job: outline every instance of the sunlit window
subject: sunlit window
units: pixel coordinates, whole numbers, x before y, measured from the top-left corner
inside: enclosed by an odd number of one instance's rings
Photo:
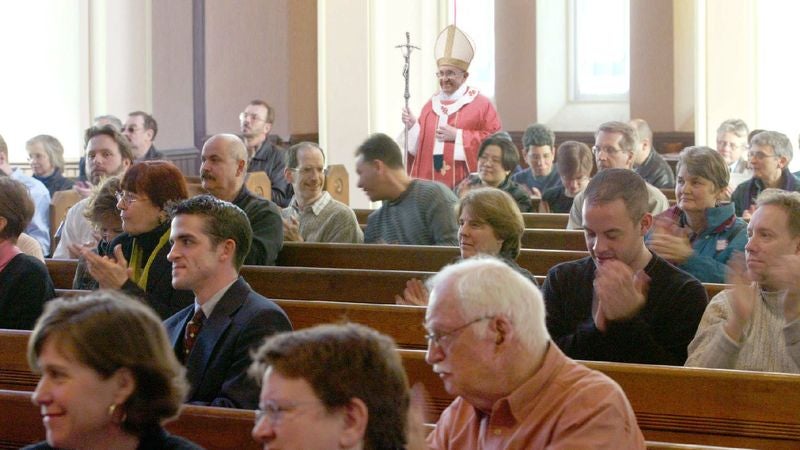
[[[571,100],[576,101],[627,101],[630,87],[630,41],[629,0],[572,0],[570,18],[571,42]]]
[[[477,87],[482,94],[490,98],[494,96],[495,86],[494,53],[495,43],[494,10],[494,0],[459,0],[455,12],[451,4],[449,12],[448,23],[454,23],[454,12],[456,13],[455,24],[472,38],[475,43],[476,49],[475,56],[470,66],[468,85]]]
[[[10,159],[14,162],[24,162],[27,158],[24,145],[27,139],[39,134],[50,134],[59,139],[64,146],[66,159],[77,159],[82,145],[80,124],[82,99],[81,94],[81,38],[79,30],[81,9],[79,0],[39,0],[20,2],[0,2],[0,54],[3,60],[0,87],[0,131],[9,146]]]

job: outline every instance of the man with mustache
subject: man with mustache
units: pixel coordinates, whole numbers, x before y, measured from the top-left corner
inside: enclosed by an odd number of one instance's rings
[[[326,172],[324,152],[317,144],[309,142],[301,142],[287,149],[285,176],[292,186],[294,194],[288,206],[282,210],[285,241],[311,242],[363,243],[363,234],[353,211],[346,205],[334,199],[324,188]]]
[[[202,187],[216,198],[233,203],[244,211],[250,222],[253,231],[252,244],[243,264],[249,265],[274,265],[283,241],[283,228],[280,209],[272,202],[257,196],[250,192],[245,185],[248,154],[244,143],[237,136],[229,134],[218,134],[207,140],[202,149],[200,174]]]
[[[435,48],[438,70],[436,74],[441,89],[424,106],[418,120],[408,109],[403,109],[402,120],[408,133],[407,169],[410,177],[438,181],[452,189],[471,173],[477,170],[478,149],[485,138],[501,129],[501,123],[496,111],[490,100],[479,93],[477,89],[465,84],[469,74],[467,70],[474,55],[474,44],[466,34],[452,24],[444,29],[437,39]]]
[[[730,263],[730,281],[735,286],[716,295],[706,309],[696,335],[688,349],[687,366],[793,373],[800,373],[800,281],[797,276],[797,268],[800,263],[800,193],[766,188],[757,199],[757,207],[748,224],[748,242],[745,247],[745,263]]]
[[[85,137],[86,146],[85,159],[86,170],[92,185],[98,186],[103,178],[111,176],[122,176],[133,163],[134,157],[129,141],[118,131],[110,125],[100,127],[92,127],[86,130]],[[65,259],[74,259],[81,256],[72,250],[81,246],[96,247],[97,243],[93,227],[83,213],[90,199],[85,198],[74,205],[69,209],[62,225],[60,240],[52,258]]]

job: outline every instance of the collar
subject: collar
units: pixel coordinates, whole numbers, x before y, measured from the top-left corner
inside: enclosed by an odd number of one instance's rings
[[[440,90],[439,95],[439,99],[443,101],[456,101],[460,99],[467,91],[468,87],[464,82],[453,94],[449,95],[445,94],[444,92]]]
[[[700,235],[708,233],[715,234],[725,231],[733,227],[736,223],[735,208],[733,202],[727,202],[705,210],[706,223],[706,227]],[[676,205],[665,211],[664,215],[668,216],[682,228],[688,228],[688,221],[686,213]]]
[[[194,312],[196,312],[198,308],[202,308],[206,318],[210,318],[216,305],[230,288],[238,279],[238,277],[226,285],[221,289],[211,296],[203,305],[199,305],[195,297]]]
[[[292,197],[289,207],[291,208],[299,214],[305,211],[311,210],[315,216],[319,216],[322,211],[328,204],[332,198],[328,191],[323,191],[321,197],[317,199],[314,203],[301,209],[297,204],[296,195]]]
[[[170,228],[171,223],[170,221],[166,221],[150,231],[134,236],[136,245],[141,248],[145,256],[149,256],[152,251],[158,244],[165,231]]]
[[[492,420],[510,425],[514,425],[524,419],[534,409],[538,406],[538,402],[542,397],[541,393],[550,388],[552,384],[557,382],[556,375],[563,366],[566,360],[565,355],[550,341],[540,368],[535,374],[507,396],[500,399],[492,406]],[[485,415],[476,409],[476,414],[480,417]]]
[[[0,243],[0,272],[4,269],[12,259],[22,252],[16,245],[9,240],[5,240]]]
[[[56,167],[51,175],[47,176],[39,176],[35,174],[32,174],[32,177],[44,183],[48,181],[57,177],[60,173],[60,169]]]
[[[417,183],[417,179],[412,179],[409,184],[405,191],[402,192],[399,196],[394,199],[389,200],[385,200],[384,203],[389,206],[394,206],[400,204],[409,194]]]

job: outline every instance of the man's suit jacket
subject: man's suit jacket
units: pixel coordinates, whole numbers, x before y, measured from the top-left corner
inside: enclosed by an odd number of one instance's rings
[[[217,303],[210,317],[206,318],[186,362],[187,378],[191,386],[186,401],[193,404],[246,409],[255,409],[258,403],[259,389],[255,381],[247,375],[247,370],[251,362],[250,352],[268,336],[278,332],[291,331],[291,325],[284,311],[273,302],[253,291],[240,276]],[[184,333],[187,324],[194,314],[194,304],[169,317],[164,323],[177,356],[182,360]]]

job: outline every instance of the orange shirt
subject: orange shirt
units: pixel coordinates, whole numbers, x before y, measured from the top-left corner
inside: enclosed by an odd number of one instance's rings
[[[551,343],[541,369],[532,377],[509,395],[496,402],[488,415],[478,410],[459,397],[443,412],[434,430],[428,437],[428,446],[435,449],[646,449],[645,443],[632,409],[622,390],[613,380],[570,359]]]

